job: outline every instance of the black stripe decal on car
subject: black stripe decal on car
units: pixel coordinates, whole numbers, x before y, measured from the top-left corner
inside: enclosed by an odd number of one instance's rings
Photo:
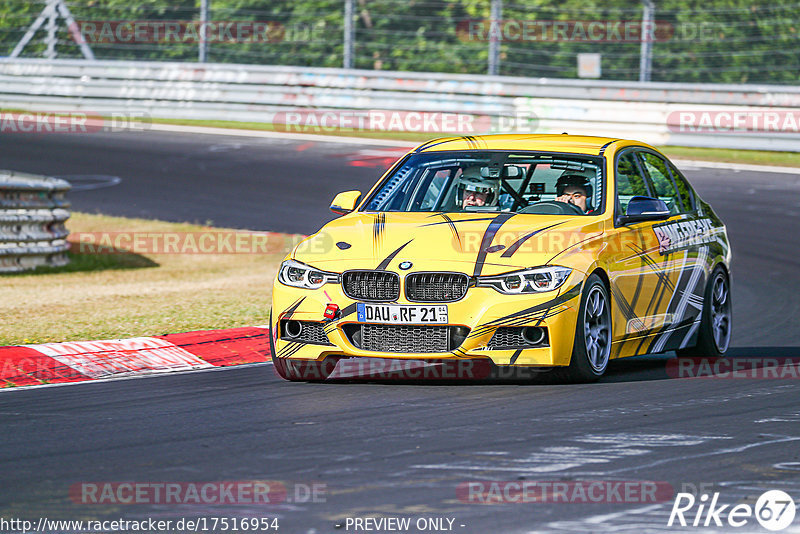
[[[423,144],[416,149],[414,153],[418,153],[425,149],[431,148],[438,145],[453,141],[458,139],[458,137],[452,136],[454,137],[437,138],[429,141]]]
[[[413,239],[407,242],[394,251],[379,264],[376,268],[376,270],[381,271],[386,269],[391,262],[403,248],[407,246]]]
[[[288,342],[286,346],[279,350],[277,356],[280,358],[287,358],[291,356],[300,350],[307,343],[299,342]]]
[[[500,257],[511,257],[527,240],[536,235],[563,223],[557,223],[538,230],[536,230],[522,237],[512,244]]]
[[[541,325],[542,321],[559,314],[566,310],[560,307],[555,309],[548,308],[542,312],[535,312],[518,317],[504,320],[495,324],[482,325],[472,330],[468,338],[480,337],[500,327],[526,326],[534,320],[538,321],[535,326]]]
[[[463,250],[463,248],[460,235],[459,236],[458,230],[452,219],[447,215],[443,213],[442,216],[448,224],[452,234],[458,243],[459,250]]]
[[[639,276],[637,277],[636,288],[630,304],[631,309],[635,316],[636,307],[639,299],[645,276],[647,265],[640,254],[639,259],[641,263],[640,266]],[[637,249],[644,250],[645,241],[641,231],[637,234],[641,244],[641,246]]]
[[[373,224],[373,240],[375,245],[379,246],[384,231],[385,221],[385,214],[379,212],[375,217]]]
[[[631,304],[629,304],[624,295],[615,282],[611,282],[611,293],[614,300],[625,318],[627,322],[629,322],[637,318]],[[644,326],[642,322],[640,326]]]
[[[427,223],[422,225],[423,227],[430,226],[440,225],[445,224],[456,224],[468,222],[481,221],[494,220],[494,217],[485,217],[479,218],[463,219],[453,220],[448,216],[444,213],[438,213],[434,216],[441,216],[446,220],[431,223]]]
[[[484,329],[506,323],[514,319],[521,318],[540,311],[546,311],[557,306],[559,306],[579,296],[581,290],[582,282],[580,282],[557,297],[546,302],[524,309],[486,323],[474,330]]]
[[[515,215],[515,213],[502,213],[495,218],[488,226],[483,236],[476,261],[473,276],[480,276],[487,254],[486,250],[490,245],[500,227],[509,219]]]
[[[306,297],[302,297],[296,301],[288,308],[283,312],[280,317],[285,319],[290,318]]]
[[[599,155],[602,156],[607,148],[608,147],[615,142],[619,141],[619,139],[615,139],[607,143],[600,148]]]

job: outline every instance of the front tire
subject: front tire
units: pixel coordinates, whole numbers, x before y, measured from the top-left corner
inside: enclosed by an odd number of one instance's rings
[[[598,380],[606,371],[610,357],[612,334],[612,325],[610,301],[606,287],[602,279],[595,273],[586,278],[580,304],[572,353],[569,366],[555,371],[556,376],[572,382],[589,382]]]
[[[729,347],[732,330],[732,311],[730,291],[730,282],[725,270],[718,266],[714,270],[705,289],[703,308],[696,346],[678,350],[677,355],[682,356],[711,357],[715,358],[724,357]]]
[[[328,378],[333,371],[336,365],[335,360],[327,359],[322,361],[308,360],[295,360],[283,358],[272,357],[274,368],[278,375],[283,379],[295,382],[321,382]]]

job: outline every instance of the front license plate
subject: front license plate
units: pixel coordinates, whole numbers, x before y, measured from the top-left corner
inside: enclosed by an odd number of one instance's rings
[[[375,304],[357,303],[357,318],[358,322],[375,323],[416,324],[444,324],[448,322],[448,311],[446,305],[419,306],[415,305]]]

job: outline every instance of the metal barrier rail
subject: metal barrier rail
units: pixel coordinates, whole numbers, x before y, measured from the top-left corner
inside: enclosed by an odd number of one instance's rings
[[[0,108],[62,112],[81,111],[102,114],[145,113],[148,117],[266,122],[281,122],[275,114],[292,109],[436,111],[514,118],[528,113],[538,118],[536,133],[569,133],[637,138],[653,144],[800,151],[800,134],[796,131],[695,132],[678,128],[676,112],[758,112],[776,109],[800,115],[800,86],[649,83],[584,80],[541,79],[410,72],[398,72],[248,65],[115,61],[0,59]]]
[[[45,177],[5,170],[0,170],[0,273],[18,272],[32,269],[40,265],[59,266],[68,264],[66,252],[70,247],[66,239],[69,233],[64,224],[70,215],[69,209],[70,205],[65,194],[72,188],[67,181],[55,178]]]

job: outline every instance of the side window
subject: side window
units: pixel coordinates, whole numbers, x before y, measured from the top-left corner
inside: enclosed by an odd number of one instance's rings
[[[668,162],[672,177],[676,185],[677,191],[682,201],[685,211],[694,211],[695,207],[693,191],[687,180],[685,178],[671,162]]]
[[[441,169],[436,172],[426,190],[424,190],[424,195],[417,211],[430,211],[434,208],[451,173],[449,169]]]
[[[677,214],[685,211],[669,172],[666,161],[662,158],[652,153],[646,152],[641,152],[641,157],[649,178],[651,187],[657,198],[665,202],[671,214]]]
[[[628,203],[633,196],[650,196],[647,186],[637,164],[634,151],[629,150],[618,157],[616,167],[616,190],[621,212],[626,213]]]

